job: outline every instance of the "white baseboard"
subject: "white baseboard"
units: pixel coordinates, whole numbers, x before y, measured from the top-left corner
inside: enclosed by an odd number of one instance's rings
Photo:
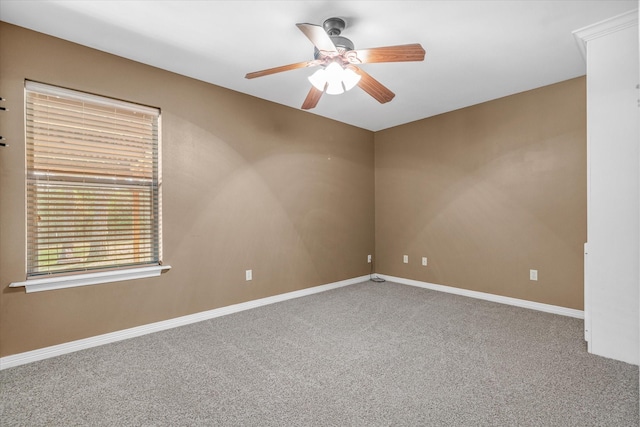
[[[158,322],[109,333],[61,344],[12,355],[0,358],[0,370],[9,368],[85,349],[165,330],[198,322],[266,305],[306,296],[370,280],[368,275],[300,290],[228,306]]]
[[[579,310],[525,300],[486,293],[459,288],[435,284],[380,274],[378,276],[388,281],[448,293],[500,303],[539,311],[566,316],[580,319],[584,319],[584,312]]]
[[[30,351],[0,358],[0,370],[9,368],[81,350],[161,331],[251,309],[266,305],[306,296],[362,282],[368,281],[371,276],[367,275],[350,279],[300,290],[237,304],[136,327]],[[385,275],[376,275],[388,281],[448,293],[531,309],[575,318],[584,319],[584,312],[579,310],[480,292]]]

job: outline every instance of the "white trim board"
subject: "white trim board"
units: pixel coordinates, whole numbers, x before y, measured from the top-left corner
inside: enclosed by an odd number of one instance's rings
[[[0,358],[0,370],[54,357],[65,354],[123,340],[190,324],[271,304],[314,294],[362,282],[368,281],[370,276],[366,275],[354,278],[259,299],[206,311],[118,331],[34,350]]]
[[[255,300],[149,324],[52,346],[0,358],[0,370],[17,366],[119,341],[194,323],[262,306],[310,295],[350,285],[364,282],[370,279],[369,275],[359,277]],[[576,318],[584,319],[583,311],[524,300],[424,282],[385,275],[375,275],[391,282],[474,298]]]
[[[499,303],[565,316],[581,319],[584,319],[584,312],[579,310],[525,300],[459,288],[435,284],[385,275],[376,275],[379,277],[391,282],[407,285],[419,287],[431,290],[459,295]]]
[[[68,288],[82,286],[145,278],[154,277],[158,276],[171,268],[171,266],[156,265],[152,266],[133,268],[128,268],[116,270],[99,272],[50,277],[46,276],[38,279],[32,279],[21,282],[10,283],[9,287],[24,287],[26,293]]]

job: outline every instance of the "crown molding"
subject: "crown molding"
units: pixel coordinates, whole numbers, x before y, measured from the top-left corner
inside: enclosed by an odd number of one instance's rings
[[[587,58],[587,51],[586,47],[588,42],[590,41],[607,35],[633,26],[638,24],[638,8],[593,24],[583,27],[572,32],[572,33],[585,62]]]

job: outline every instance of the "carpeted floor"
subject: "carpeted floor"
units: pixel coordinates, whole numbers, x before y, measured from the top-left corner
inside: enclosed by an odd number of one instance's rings
[[[0,376],[0,425],[7,426],[450,426],[638,426],[638,367],[587,354],[580,320],[396,284],[366,282],[182,327],[1,371]]]

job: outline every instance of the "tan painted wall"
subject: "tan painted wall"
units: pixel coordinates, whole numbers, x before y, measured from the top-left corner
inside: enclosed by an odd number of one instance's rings
[[[8,138],[11,146],[0,151],[0,357],[219,307],[368,274],[367,254],[376,251],[376,272],[390,275],[582,309],[582,245],[586,238],[586,133],[584,77],[382,131],[373,133],[9,25],[0,22],[0,94],[11,111],[0,114],[0,133]],[[162,108],[164,260],[174,268],[162,277],[29,294],[7,286],[25,277],[23,82],[25,78],[155,106]],[[529,268],[539,269],[540,281],[528,281]],[[254,281],[244,282],[245,269],[253,269]],[[420,267],[419,257],[429,256],[429,267]],[[410,255],[410,264],[402,264],[402,254]]]
[[[0,93],[10,111],[0,115],[0,130],[11,145],[0,150],[0,356],[4,356],[237,303],[364,275],[370,271],[365,257],[374,251],[374,188],[373,133],[120,58],[0,22]],[[22,289],[8,289],[9,282],[25,280],[25,198],[23,84],[25,78],[158,107],[162,109],[164,261],[174,268],[159,278],[106,284],[28,294]],[[253,269],[254,281],[244,282],[244,270]]]
[[[579,78],[500,99],[375,133],[376,227],[376,269],[378,273],[578,309],[583,309],[583,245],[586,240],[586,101],[585,78]],[[529,280],[529,269],[538,269],[539,279],[536,283]],[[421,256],[428,256],[428,267],[421,267]],[[409,254],[409,264],[403,264],[402,257]]]

